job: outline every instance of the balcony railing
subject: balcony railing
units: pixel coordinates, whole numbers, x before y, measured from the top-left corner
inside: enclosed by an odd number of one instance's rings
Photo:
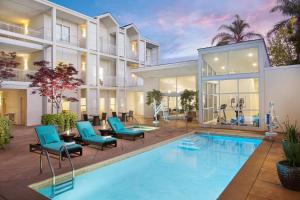
[[[44,39],[44,27],[43,27],[36,29],[25,28],[21,26],[13,24],[8,23],[6,22],[0,21],[0,29],[8,31],[25,35],[29,35],[30,36],[39,38]],[[47,39],[49,39],[48,37]]]
[[[105,76],[101,79],[99,79],[99,82],[100,86],[107,87],[115,87],[117,86],[116,81],[116,76]]]
[[[127,58],[131,59],[132,60],[138,61],[139,59],[138,53],[136,52],[134,52],[130,49],[128,49],[127,52]]]
[[[124,82],[126,82],[126,87],[136,87],[143,86],[143,83],[142,79],[138,79],[140,78],[136,79],[128,79]]]
[[[116,55],[116,45],[107,43],[101,43],[99,49],[101,53],[103,53],[112,55]]]
[[[68,39],[57,38],[56,41],[60,43],[74,46],[82,48],[85,48],[86,46],[86,39],[84,38],[79,37],[75,35],[70,35]]]
[[[5,79],[5,81],[18,81],[27,82],[31,82],[29,78],[28,79],[27,74],[33,74],[37,71],[28,70],[16,69],[14,69],[14,72],[16,76],[14,77],[10,77],[12,78]]]

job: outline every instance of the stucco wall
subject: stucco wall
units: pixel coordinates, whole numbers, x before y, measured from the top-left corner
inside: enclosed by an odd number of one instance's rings
[[[275,103],[274,109],[280,122],[283,122],[288,116],[291,121],[297,120],[300,124],[300,65],[295,65],[293,66],[287,66],[270,68],[266,68],[265,71],[265,115],[268,111],[268,105],[271,100]]]

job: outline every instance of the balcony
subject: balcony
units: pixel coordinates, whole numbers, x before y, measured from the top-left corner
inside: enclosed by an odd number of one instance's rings
[[[4,80],[6,81],[18,81],[27,82],[31,82],[29,78],[28,79],[27,74],[33,74],[37,71],[26,70],[18,69],[14,69],[15,75],[17,76],[13,77],[10,78]]]
[[[86,48],[86,39],[84,38],[79,38],[78,36],[74,35],[70,35],[69,37],[65,38],[57,38],[56,41],[60,43],[73,46],[81,48]]]
[[[130,49],[128,49],[127,52],[127,58],[132,60],[137,61],[139,60],[139,56],[137,52],[135,52]]]
[[[105,87],[116,87],[117,83],[116,85],[116,76],[106,76],[101,79],[99,79],[99,82],[100,86]]]
[[[112,44],[104,43],[102,45],[101,43],[99,49],[101,53],[103,53],[111,55],[117,55],[116,50],[116,45]]]
[[[146,63],[145,61],[146,66],[151,66],[158,65],[158,60],[156,59],[152,59],[148,60],[150,59],[146,59]]]
[[[0,22],[0,29],[11,32],[21,34],[30,36],[42,39],[51,39],[51,36],[45,35],[44,34],[44,27],[41,27],[37,29],[34,29],[26,28],[23,26],[18,25],[5,22],[1,21]]]
[[[136,79],[129,79],[125,80],[126,84],[126,87],[138,87],[143,86],[143,80],[138,78]]]

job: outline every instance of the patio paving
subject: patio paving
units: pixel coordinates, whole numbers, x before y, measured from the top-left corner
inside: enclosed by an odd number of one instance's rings
[[[44,180],[52,176],[45,160],[44,161],[44,174],[39,173],[39,154],[29,152],[29,144],[37,142],[33,127],[15,127],[13,131],[14,137],[4,150],[0,150],[0,200],[5,199],[9,200],[22,199],[47,199],[28,187],[28,185]],[[242,131],[236,131],[220,129],[205,129],[199,128],[197,123],[190,124],[187,130],[185,124],[181,121],[171,121],[169,122],[162,122],[160,129],[146,133],[145,139],[140,139],[136,141],[118,140],[118,147],[102,151],[86,146],[83,147],[83,156],[74,158],[72,160],[76,169],[84,167],[88,165],[100,162],[108,159],[117,156],[166,140],[185,134],[192,131],[203,132],[224,132],[234,134],[241,134],[249,136],[257,136],[257,133]],[[251,187],[247,191],[246,199],[252,200],[253,199],[283,199],[300,200],[300,192],[296,192],[284,189],[280,184],[276,172],[275,163],[282,158],[282,151],[280,145],[280,137],[274,142],[270,143],[261,166],[258,167],[257,176],[253,179]],[[63,162],[63,168],[58,169],[58,159],[52,159],[56,174],[61,174],[70,170],[67,162]],[[142,120],[142,124],[151,124],[150,120]],[[235,199],[228,192],[230,198],[220,198],[223,199]]]

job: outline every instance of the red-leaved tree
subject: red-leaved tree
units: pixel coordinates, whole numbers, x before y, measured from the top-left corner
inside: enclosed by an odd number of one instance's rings
[[[39,67],[38,71],[32,75],[28,74],[27,76],[32,82],[29,86],[35,88],[32,93],[34,94],[38,93],[41,96],[47,97],[48,101],[52,104],[51,109],[53,115],[53,107],[56,108],[57,114],[60,110],[62,101],[64,99],[71,102],[75,102],[79,100],[74,97],[68,97],[64,95],[67,90],[72,91],[76,90],[79,86],[83,84],[82,80],[76,77],[78,71],[74,68],[72,64],[66,64],[60,63],[53,69],[48,67],[49,62],[45,61],[39,61],[34,63],[35,66]]]
[[[19,64],[16,60],[16,53],[14,52],[7,53],[3,51],[0,51],[0,87],[2,86],[2,82],[7,79],[15,77],[16,75],[14,70]]]

